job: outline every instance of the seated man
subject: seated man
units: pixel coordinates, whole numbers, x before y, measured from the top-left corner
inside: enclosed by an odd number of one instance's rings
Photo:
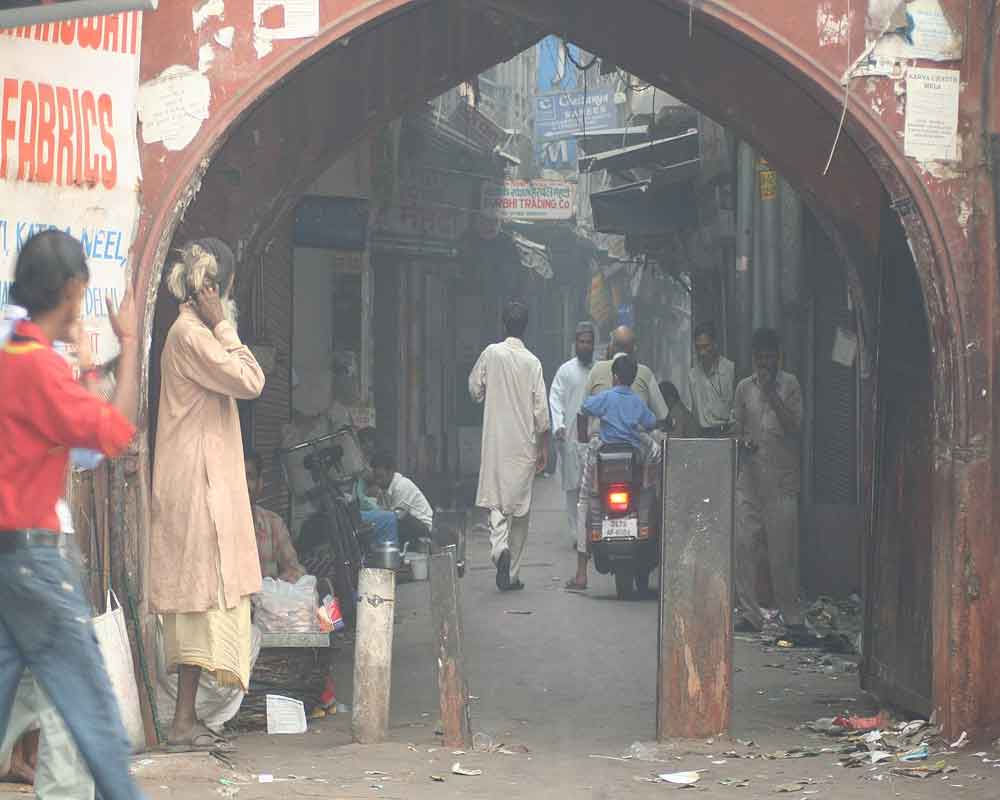
[[[427,499],[413,481],[403,476],[396,471],[395,459],[389,453],[378,453],[372,461],[374,483],[382,491],[381,505],[395,513],[399,523],[399,537],[401,542],[413,541],[430,536],[433,522],[433,511]]]
[[[293,583],[307,573],[298,558],[287,527],[281,517],[257,504],[263,490],[263,457],[258,453],[249,450],[245,455],[246,479],[250,497],[262,577],[269,577]]]
[[[638,365],[632,357],[625,355],[616,359],[612,364],[613,387],[586,399],[581,408],[581,414],[600,419],[600,441],[605,444],[618,443],[630,444],[641,451],[645,445],[641,434],[654,430],[658,421],[643,401],[631,388],[638,370]]]
[[[370,495],[368,490],[372,480],[370,468],[368,473],[357,481],[356,492],[359,503],[362,520],[372,525],[375,532],[374,540],[376,544],[393,543],[399,545],[398,518],[392,511],[380,508],[376,499]],[[376,430],[370,426],[359,430],[357,434],[360,446],[367,462],[370,466],[376,454]]]

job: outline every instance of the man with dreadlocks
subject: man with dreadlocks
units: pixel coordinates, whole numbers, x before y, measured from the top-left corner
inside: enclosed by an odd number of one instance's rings
[[[167,740],[170,750],[218,750],[223,743],[195,714],[197,692],[202,671],[213,676],[219,685],[248,689],[251,658],[250,596],[261,589],[261,573],[246,477],[237,400],[257,399],[264,387],[264,375],[251,350],[238,339],[233,288],[236,262],[228,245],[210,237],[187,244],[169,271],[167,287],[181,308],[167,336],[161,356],[161,384],[154,467],[151,542],[151,604],[163,619],[163,638],[167,669],[178,674],[177,706]]]

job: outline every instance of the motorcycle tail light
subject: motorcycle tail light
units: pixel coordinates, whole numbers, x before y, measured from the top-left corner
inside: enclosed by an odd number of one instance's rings
[[[629,510],[631,499],[631,493],[628,486],[623,485],[611,485],[606,492],[606,502],[607,508],[610,512],[619,513],[623,513]]]

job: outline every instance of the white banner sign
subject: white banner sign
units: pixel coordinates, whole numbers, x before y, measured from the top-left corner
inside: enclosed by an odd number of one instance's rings
[[[536,179],[538,180],[505,180],[503,184],[483,183],[482,208],[483,213],[505,219],[550,221],[567,220],[575,215],[575,185],[566,181]]]
[[[117,343],[108,323],[105,298],[118,302],[126,284],[128,258],[138,212],[139,153],[136,138],[136,102],[139,71],[142,12],[134,11],[100,17],[76,19],[0,31],[0,284],[0,304],[8,303],[18,252],[31,235],[47,228],[61,228],[83,242],[92,275],[82,311],[97,359],[104,362],[117,354]]]
[[[953,161],[959,159],[958,148],[959,98],[961,86],[960,70],[955,70],[910,67],[907,73],[906,82],[906,104],[904,134],[904,148],[906,156],[922,161]]]

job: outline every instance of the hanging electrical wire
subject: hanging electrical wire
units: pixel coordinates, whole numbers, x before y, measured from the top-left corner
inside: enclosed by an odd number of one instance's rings
[[[567,60],[575,66],[579,70],[585,73],[595,66],[599,59],[597,55],[592,56],[591,60],[585,66],[576,61],[570,50],[568,42],[563,38],[563,47]]]

